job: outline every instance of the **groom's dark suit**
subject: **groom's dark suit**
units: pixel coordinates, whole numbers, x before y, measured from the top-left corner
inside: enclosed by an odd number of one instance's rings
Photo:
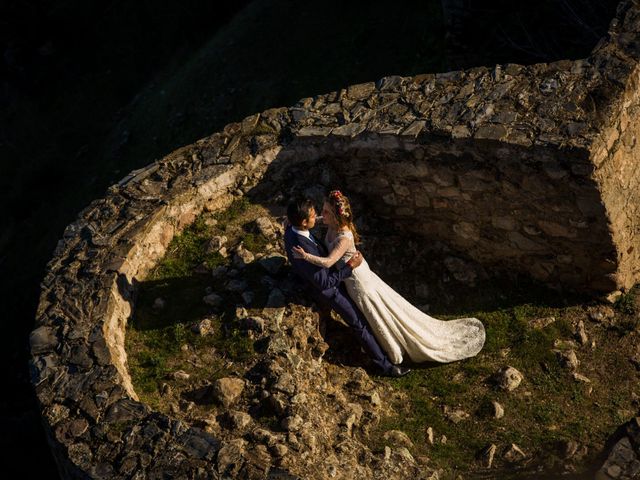
[[[342,281],[351,275],[352,270],[347,264],[340,268],[327,269],[312,264],[302,259],[295,258],[292,253],[293,247],[300,246],[308,253],[318,256],[326,256],[326,252],[320,242],[316,243],[295,232],[289,225],[284,233],[285,249],[289,260],[295,272],[306,281],[310,293],[319,301],[335,310],[348,324],[353,330],[357,338],[373,360],[374,364],[385,373],[389,372],[393,366],[389,361],[386,355],[382,350],[372,333],[366,319],[348,295]]]

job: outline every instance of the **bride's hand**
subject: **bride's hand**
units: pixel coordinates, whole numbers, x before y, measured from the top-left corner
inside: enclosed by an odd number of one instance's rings
[[[299,246],[294,246],[292,249],[292,253],[294,258],[303,259],[305,259],[306,252]]]

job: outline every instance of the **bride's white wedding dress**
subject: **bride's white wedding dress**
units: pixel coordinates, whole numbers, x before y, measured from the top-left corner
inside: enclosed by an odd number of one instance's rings
[[[370,269],[367,261],[363,260],[362,264],[353,270],[353,274],[344,281],[350,296],[365,316],[376,338],[392,363],[399,365],[407,355],[413,362],[435,361],[445,363],[475,356],[483,347],[485,340],[485,330],[483,324],[477,318],[464,318],[444,321],[431,317],[412,305],[388,285]],[[337,233],[333,239],[328,231],[325,239],[330,253],[328,257],[305,256],[307,261],[327,268],[337,262],[347,262],[356,251],[353,234],[349,231]]]

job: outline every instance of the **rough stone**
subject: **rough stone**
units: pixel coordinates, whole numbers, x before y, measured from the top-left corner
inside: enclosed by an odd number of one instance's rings
[[[393,446],[398,447],[404,447],[413,448],[413,443],[408,436],[404,432],[397,430],[388,430],[383,436],[384,440],[390,442]]]
[[[513,442],[506,450],[503,455],[503,458],[508,461],[513,463],[521,461],[525,459],[526,455],[520,447]]]
[[[499,419],[503,417],[504,417],[504,409],[502,405],[498,402],[494,400],[492,401],[493,411],[493,416],[495,419]]]
[[[245,386],[245,380],[238,378],[227,377],[216,380],[213,384],[213,397],[224,406],[228,407],[234,403],[239,398],[243,391]]]
[[[521,383],[524,377],[518,370],[513,367],[507,366],[498,371],[494,378],[498,386],[502,389],[508,391],[512,391],[516,389]]]
[[[218,252],[227,244],[228,240],[226,236],[213,236],[210,240],[207,247],[207,252],[211,253],[212,252]]]
[[[241,269],[246,267],[246,266],[254,261],[255,257],[253,253],[245,248],[241,246],[237,249],[233,259],[233,263],[235,267]]]
[[[210,319],[204,319],[192,326],[192,331],[197,334],[202,336],[206,336],[214,333],[213,325]]]
[[[270,219],[267,217],[260,217],[255,220],[256,228],[259,233],[268,238],[273,238],[276,234],[276,230]]]
[[[211,293],[203,297],[203,302],[208,305],[212,307],[218,307],[222,304],[223,300],[223,298],[219,295],[215,293]]]
[[[260,266],[268,273],[271,275],[277,275],[285,264],[286,262],[286,256],[276,253],[272,253],[260,259],[259,262]]]

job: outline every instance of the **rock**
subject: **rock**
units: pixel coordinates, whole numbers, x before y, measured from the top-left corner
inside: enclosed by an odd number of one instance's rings
[[[565,459],[568,459],[574,457],[577,451],[578,451],[579,445],[575,440],[567,440],[564,445],[563,451],[563,455]]]
[[[372,391],[374,392],[366,392],[365,396],[373,406],[378,407],[381,405],[381,401],[379,393],[376,391]]]
[[[248,286],[247,282],[241,279],[233,279],[228,282],[225,287],[227,291],[233,292],[236,293],[241,293],[247,290]]]
[[[637,353],[631,357],[630,358],[629,360],[636,369],[640,371],[640,354]]]
[[[504,409],[501,404],[494,400],[493,402],[492,400],[493,412],[493,416],[495,419],[499,419],[503,417],[504,417]]]
[[[274,435],[273,433],[268,430],[261,428],[257,428],[252,432],[251,436],[256,442],[260,442],[265,444],[270,447],[281,441],[278,436]]]
[[[296,388],[295,381],[293,377],[290,373],[285,372],[281,375],[273,386],[273,389],[290,395],[294,395]]]
[[[447,419],[455,424],[457,424],[470,416],[468,413],[460,409],[454,409],[456,410],[451,409],[446,405],[444,409],[444,414]]]
[[[514,463],[522,460],[526,458],[526,454],[513,442],[506,450],[504,454],[503,453],[503,458],[508,461]]]
[[[576,372],[575,371],[572,375],[573,379],[579,382],[586,383],[591,383],[591,380],[587,377],[583,375]]]
[[[269,295],[266,306],[268,308],[279,308],[284,306],[286,302],[286,299],[282,291],[278,289],[273,289]]]
[[[293,415],[295,416],[290,416],[285,418],[281,421],[281,425],[284,430],[289,431],[293,431],[293,432],[297,431],[301,428],[303,423],[303,419],[297,415]]]
[[[605,297],[605,300],[611,304],[615,304],[620,298],[623,294],[620,290],[612,292]]]
[[[577,370],[580,362],[579,361],[574,350],[570,350],[568,351],[558,351],[556,352],[558,356],[563,367],[567,368],[573,371]]]
[[[263,479],[267,477],[267,473],[270,469],[272,462],[272,458],[265,445],[256,445],[245,452],[244,457],[246,464],[246,468],[243,472],[243,475],[234,478]]]
[[[253,301],[255,297],[255,293],[251,291],[246,291],[241,294],[241,296],[243,301],[245,305],[250,305]]]
[[[190,376],[190,375],[182,370],[178,370],[172,374],[172,377],[176,380],[181,381],[185,381],[189,380]]]
[[[203,320],[193,325],[191,329],[195,333],[199,335],[204,336],[214,333],[213,327],[212,323],[210,319],[203,319]]]
[[[277,275],[286,262],[286,257],[278,253],[272,253],[260,259],[259,262],[260,266],[268,273],[271,275]]]
[[[228,407],[232,404],[239,398],[243,391],[245,384],[243,379],[231,377],[227,377],[216,380],[213,384],[213,397],[224,406]]]
[[[518,370],[511,366],[507,366],[498,371],[494,377],[495,381],[500,388],[507,391],[512,391],[518,387],[524,378],[524,376]]]
[[[432,427],[428,427],[425,432],[426,439],[429,444],[432,445],[434,444],[434,431]]]
[[[212,278],[215,279],[219,279],[225,276],[228,270],[226,266],[218,266],[211,271]]]
[[[204,221],[205,225],[206,225],[209,227],[213,227],[217,225],[218,223],[218,221],[214,218],[210,216],[207,216]]]
[[[224,476],[228,476],[235,479],[244,463],[243,457],[247,443],[244,439],[238,438],[224,443],[218,452],[217,459],[217,465],[218,473]]]
[[[275,237],[275,230],[274,226],[271,221],[269,217],[260,217],[255,220],[255,225],[258,232],[267,238],[271,238]]]
[[[166,301],[162,298],[161,297],[157,297],[154,301],[153,306],[152,308],[157,311],[162,310],[164,309],[166,305]]]
[[[226,236],[213,236],[210,240],[207,246],[207,253],[219,252],[221,248],[225,246],[228,240]]]
[[[212,307],[217,307],[221,305],[223,301],[223,298],[219,295],[215,293],[211,293],[203,297],[203,302],[208,305]]]
[[[245,268],[249,264],[253,262],[255,258],[254,254],[240,245],[236,250],[233,260],[233,264],[236,268],[241,269]]]
[[[532,328],[538,329],[540,330],[555,322],[556,320],[557,319],[553,316],[547,316],[549,317],[544,317],[540,318],[532,319],[529,323]]]
[[[31,332],[29,339],[32,353],[37,354],[45,353],[54,350],[58,343],[58,340],[55,331],[52,327],[42,326]]]
[[[285,445],[281,444],[277,444],[273,446],[271,450],[274,456],[280,458],[281,458],[287,455],[288,451],[288,447]]]
[[[252,422],[252,417],[248,414],[244,412],[240,411],[229,411],[227,414],[227,419],[230,425],[233,430],[242,430],[249,426]]]
[[[577,338],[581,345],[587,345],[589,341],[589,338],[586,332],[584,321],[580,320],[578,323],[575,334]]]
[[[406,447],[398,447],[393,453],[398,456],[400,460],[411,463],[415,463],[415,459],[414,458]]]
[[[354,423],[356,426],[359,425],[363,415],[364,411],[362,406],[358,403],[352,402],[353,403],[348,403],[347,408],[347,410],[351,412],[355,417],[355,421]]]
[[[555,339],[553,344],[556,349],[563,350],[577,349],[578,347],[578,343],[573,340]]]
[[[589,317],[592,321],[600,323],[610,319],[615,316],[615,312],[613,308],[609,306],[603,305],[598,305],[600,306],[588,307],[588,313]]]
[[[247,317],[242,320],[242,324],[243,328],[261,333],[263,333],[265,329],[265,321],[262,317],[252,316],[251,317]]]
[[[486,468],[491,468],[494,460],[495,455],[497,448],[495,444],[490,444],[479,452],[478,458]]]
[[[386,446],[384,448],[384,459],[385,461],[389,461],[391,458],[392,451],[390,447]]]
[[[383,436],[384,440],[388,441],[394,446],[398,447],[402,446],[410,448],[413,448],[413,444],[409,437],[403,432],[399,430],[388,430]]]

